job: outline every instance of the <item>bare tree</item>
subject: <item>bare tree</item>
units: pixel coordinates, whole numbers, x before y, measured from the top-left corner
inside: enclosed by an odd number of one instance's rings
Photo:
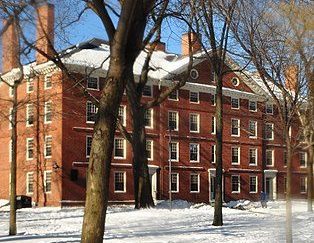
[[[237,10],[236,17],[237,21],[232,27],[233,32],[239,44],[252,61],[258,73],[263,85],[268,93],[270,101],[274,102],[278,112],[279,122],[282,128],[283,138],[283,144],[285,145],[287,153],[287,177],[286,200],[286,242],[292,242],[292,204],[291,200],[292,168],[292,157],[297,147],[297,141],[289,135],[290,128],[297,116],[297,112],[302,104],[302,93],[304,93],[304,82],[300,75],[298,75],[299,66],[301,65],[299,56],[297,56],[295,52],[291,52],[291,48],[286,41],[289,38],[290,28],[279,13],[280,3],[274,3],[271,1],[241,1]]]

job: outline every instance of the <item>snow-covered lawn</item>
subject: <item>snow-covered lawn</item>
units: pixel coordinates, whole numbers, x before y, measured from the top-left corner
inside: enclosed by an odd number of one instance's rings
[[[285,202],[269,202],[267,210],[260,208],[258,203],[251,203],[247,202],[241,203],[245,210],[233,209],[227,207],[223,208],[224,222],[224,227],[215,227],[211,225],[214,211],[213,207],[203,204],[192,205],[183,201],[175,201],[173,211],[169,211],[167,202],[160,202],[155,209],[133,210],[131,206],[115,206],[108,209],[105,237],[105,242],[124,243],[139,242],[143,243],[176,242],[255,242],[285,242]],[[13,237],[8,236],[9,207],[0,207],[0,242],[79,242],[83,215],[83,208],[38,208],[18,210],[18,235]],[[293,234],[294,242],[314,242],[314,214],[306,213],[306,202],[300,201],[293,201]],[[5,203],[0,200],[0,205]],[[228,204],[233,207],[236,204]]]

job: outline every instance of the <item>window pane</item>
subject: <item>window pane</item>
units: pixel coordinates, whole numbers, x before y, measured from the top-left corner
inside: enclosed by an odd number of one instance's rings
[[[198,103],[199,101],[199,93],[197,92],[190,91],[190,102]]]
[[[115,139],[114,150],[115,148],[114,152],[114,156],[117,157],[123,158],[124,156],[124,139]]]
[[[198,132],[199,128],[199,116],[196,114],[190,114],[190,131],[193,132]]]
[[[86,122],[95,122],[95,118],[97,111],[96,105],[92,104],[94,103],[88,101],[86,105],[87,116],[86,120],[88,121]]]
[[[45,157],[50,157],[52,154],[52,137],[46,137],[45,140]]]
[[[178,129],[177,118],[177,114],[179,113],[175,112],[169,112],[168,115],[168,128],[172,128],[172,130],[176,130]]]
[[[92,77],[88,77],[87,80],[87,88],[90,89],[94,89],[98,90],[98,78]]]
[[[143,89],[143,96],[150,96],[148,97],[152,96],[152,87],[148,85],[145,85]]]
[[[191,174],[190,181],[191,185],[190,183],[190,188],[191,192],[198,192],[199,190],[199,184],[198,186],[199,182],[198,184],[199,180],[199,175],[197,174]]]
[[[115,172],[114,177],[114,190],[117,191],[123,191],[121,192],[125,191],[125,188],[124,183],[125,185],[124,177],[124,172]]]
[[[46,171],[45,174],[45,192],[51,192],[51,173],[50,171]]]
[[[199,145],[197,144],[190,144],[190,161],[197,161],[199,160],[198,155]]]
[[[146,127],[150,127],[151,129],[152,125],[152,111],[153,110],[149,109],[145,111],[145,115],[144,119],[145,125]]]
[[[178,174],[176,173],[172,173],[171,176],[171,191],[176,192],[178,192]]]
[[[232,183],[232,192],[238,192],[240,191],[239,188],[240,185],[239,176],[233,176],[231,177]]]
[[[231,108],[238,109],[239,107],[239,99],[237,98],[231,98]]]

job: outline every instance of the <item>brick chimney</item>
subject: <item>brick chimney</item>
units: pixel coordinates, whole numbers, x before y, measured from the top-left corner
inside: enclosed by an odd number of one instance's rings
[[[161,51],[165,52],[166,48],[166,44],[164,42],[160,42],[161,41],[157,42],[157,43],[154,50],[157,51]],[[152,44],[147,44],[146,48],[148,49],[150,48]]]
[[[37,0],[37,27],[36,25],[37,32],[37,36],[36,47],[46,53],[47,55],[52,57],[54,54],[52,46],[54,42],[54,23],[55,19],[54,12],[54,5],[47,2],[48,1]],[[49,61],[47,60],[49,59],[42,55],[38,52],[36,54],[36,60],[37,64],[43,63]]]
[[[2,38],[2,72],[5,73],[13,69],[14,68],[18,67],[19,60],[18,39],[16,31],[16,25],[14,21],[7,27],[7,28],[5,32],[3,33]],[[8,21],[4,19],[3,23],[3,27],[7,26]]]
[[[297,90],[298,72],[298,67],[295,65],[293,65],[289,67],[285,70],[285,86],[287,90],[291,91],[295,91]]]
[[[181,45],[182,51],[182,55],[189,55],[189,34],[191,35],[191,38],[192,52],[195,53],[201,50],[202,46],[197,37],[197,34],[193,32],[193,33],[186,33],[182,35]]]

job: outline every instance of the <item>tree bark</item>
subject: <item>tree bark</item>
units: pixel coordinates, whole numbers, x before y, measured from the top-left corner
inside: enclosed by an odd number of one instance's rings
[[[222,162],[223,152],[222,150],[223,144],[222,145],[223,139],[223,118],[222,107],[223,103],[222,84],[222,77],[217,78],[216,97],[216,168],[215,191],[215,197],[214,214],[213,225],[216,226],[222,226],[223,224],[222,205],[222,179],[223,173],[222,166],[223,160]]]
[[[9,235],[17,235],[16,218],[16,182],[17,174],[16,176],[17,166],[17,107],[18,103],[17,98],[17,87],[19,86],[15,83],[12,88],[13,88],[13,106],[11,114],[11,129],[12,151],[12,157],[10,169],[10,218]]]

